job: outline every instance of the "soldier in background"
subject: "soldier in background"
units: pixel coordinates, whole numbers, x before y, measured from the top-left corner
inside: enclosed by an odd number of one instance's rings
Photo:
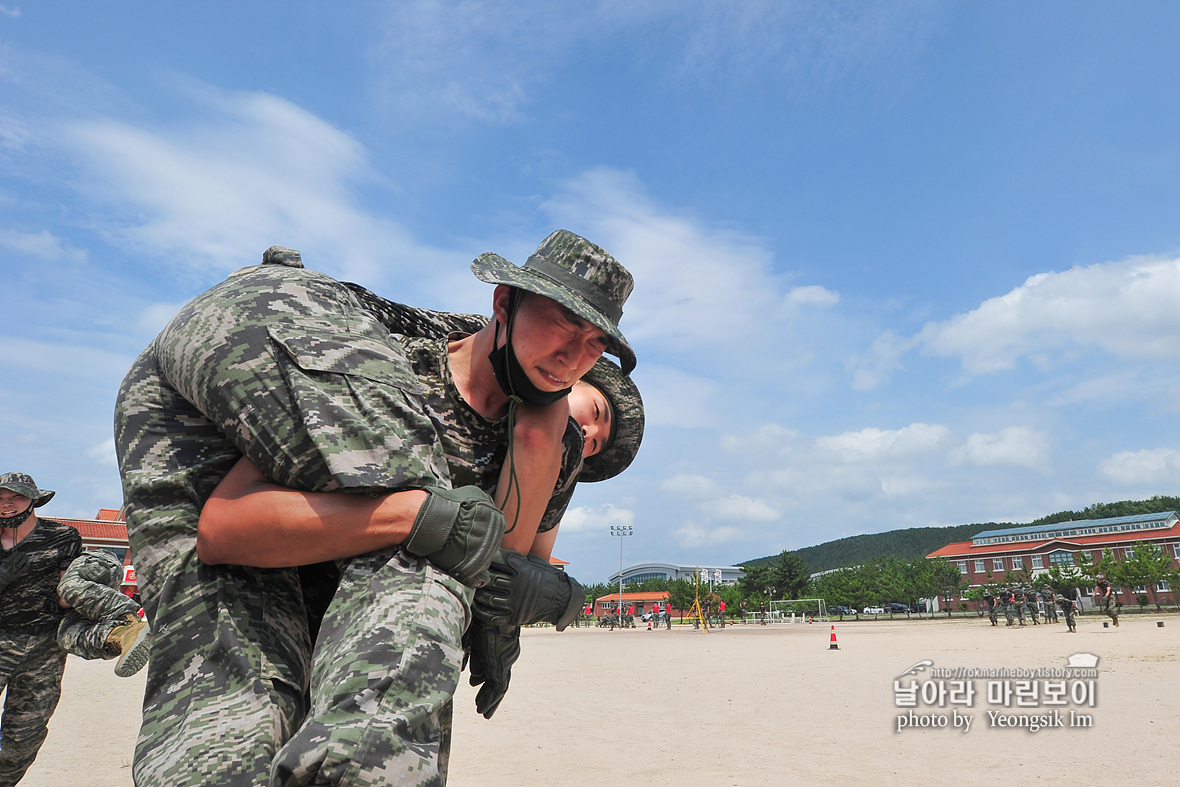
[[[1096,578],[1094,593],[1095,604],[1108,616],[1113,620],[1115,626],[1119,627],[1117,601],[1117,595],[1112,584],[1100,573]]]
[[[997,604],[997,600],[993,594],[989,591],[985,591],[983,598],[984,603],[988,611],[988,619],[993,627],[998,626]]]
[[[1045,616],[1047,624],[1050,622],[1055,623],[1059,622],[1057,612],[1055,595],[1050,585],[1046,584],[1041,591],[1041,597],[1045,606]]]
[[[1004,604],[1004,609],[1006,620],[1006,627],[1012,627],[1016,618],[1016,602],[1015,591],[1011,588],[1004,588],[1001,592],[1001,599]]]
[[[1061,607],[1067,624],[1067,628],[1070,633],[1076,633],[1076,629],[1075,614],[1079,611],[1075,599],[1068,598],[1063,595],[1058,595],[1057,600]]]
[[[1039,617],[1038,600],[1037,594],[1032,589],[1026,588],[1023,593],[1024,602],[1029,612],[1033,625],[1039,625],[1038,615]]]
[[[2,722],[0,726],[0,787],[12,787],[22,778],[47,736],[47,724],[58,703],[67,654],[57,643],[56,632],[65,612],[56,591],[62,574],[82,552],[81,536],[75,528],[53,520],[38,518],[34,510],[49,502],[56,492],[38,488],[30,475],[12,472],[0,475],[0,689],[6,689]]]

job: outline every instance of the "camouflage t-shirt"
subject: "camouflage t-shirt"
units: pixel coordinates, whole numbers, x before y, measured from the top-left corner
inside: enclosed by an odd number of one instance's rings
[[[427,415],[434,424],[445,454],[453,486],[475,485],[490,494],[494,493],[507,452],[507,418],[490,419],[481,415],[463,399],[454,383],[448,364],[448,344],[461,336],[453,334],[444,339],[407,337],[401,339],[416,377],[428,390],[422,397]],[[578,473],[581,469],[583,446],[581,430],[571,417],[563,441],[562,466],[556,486],[540,525],[539,532],[546,532],[559,524],[572,496]]]
[[[15,550],[28,556],[29,563],[24,573],[0,592],[0,630],[25,634],[41,634],[55,632],[65,611],[58,604],[57,588],[61,573],[83,552],[81,536],[75,528],[57,521],[38,518],[36,527],[22,540],[17,543]],[[12,551],[0,549],[0,559],[8,558]]]

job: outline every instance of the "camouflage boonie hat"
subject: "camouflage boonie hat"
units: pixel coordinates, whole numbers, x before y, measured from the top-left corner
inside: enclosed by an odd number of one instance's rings
[[[623,374],[618,366],[606,358],[600,358],[582,380],[598,389],[606,397],[611,409],[611,430],[609,442],[599,453],[585,459],[577,481],[584,482],[595,482],[612,478],[625,470],[637,454],[643,435],[645,418],[642,400],[638,389],[632,380]]]
[[[50,501],[55,496],[55,491],[39,489],[31,476],[24,473],[11,472],[0,475],[0,489],[7,489],[33,501],[33,507],[41,507]]]
[[[608,352],[619,357],[623,373],[629,375],[636,363],[635,354],[618,328],[623,306],[633,288],[633,277],[623,266],[602,248],[567,230],[558,230],[545,239],[521,268],[494,253],[483,253],[472,262],[471,269],[478,279],[489,283],[509,285],[550,298],[607,333]]]

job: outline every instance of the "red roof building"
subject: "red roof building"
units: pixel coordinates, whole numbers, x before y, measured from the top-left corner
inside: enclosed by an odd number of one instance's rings
[[[1017,573],[1027,571],[1034,576],[1057,564],[1075,565],[1079,552],[1096,561],[1107,550],[1117,559],[1122,560],[1130,556],[1137,542],[1157,545],[1172,557],[1174,567],[1180,560],[1180,519],[1174,511],[1158,513],[983,531],[968,541],[949,544],[929,554],[929,558],[944,557],[957,565],[972,587],[1004,580],[1005,572]],[[1146,588],[1124,588],[1123,603],[1145,592]],[[1173,592],[1165,581],[1155,588],[1156,593]]]

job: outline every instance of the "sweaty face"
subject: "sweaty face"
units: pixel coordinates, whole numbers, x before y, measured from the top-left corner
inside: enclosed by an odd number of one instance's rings
[[[584,457],[590,457],[603,450],[610,435],[612,414],[606,397],[594,386],[584,382],[580,382],[575,385],[568,398],[571,416],[581,425],[584,439]]]
[[[568,388],[590,369],[606,348],[606,333],[554,301],[532,293],[526,293],[516,311],[513,330],[513,350],[519,363],[535,386],[544,391],[553,392]],[[501,316],[501,301],[496,299],[497,318],[503,323],[506,318],[506,310]]]
[[[7,518],[14,516],[26,510],[32,502],[30,499],[11,490],[5,489],[0,489],[0,517]]]

